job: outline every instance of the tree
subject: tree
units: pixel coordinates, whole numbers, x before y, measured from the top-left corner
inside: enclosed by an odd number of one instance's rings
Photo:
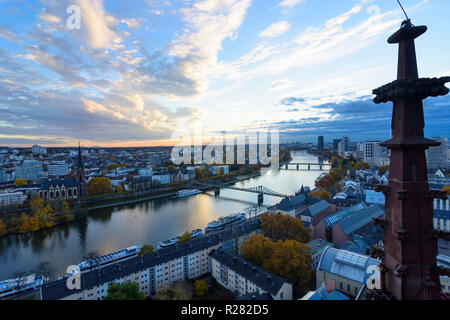
[[[322,200],[329,201],[331,199],[331,195],[327,190],[321,189],[323,190],[320,190],[309,193],[309,197],[315,197]]]
[[[301,242],[310,242],[310,229],[306,228],[300,218],[295,218],[289,215],[278,214],[268,213],[264,213],[261,217],[261,227],[265,236],[275,241],[281,240],[285,240],[289,239],[294,240]]]
[[[242,256],[246,259],[273,274],[290,280],[294,282],[294,290],[297,296],[303,296],[309,289],[313,279],[313,272],[311,266],[312,259],[310,249],[306,244],[294,240],[272,241],[266,238],[262,235],[252,235],[249,240],[244,243],[243,247]]]
[[[443,191],[446,191],[448,196],[449,194],[450,196],[450,185],[446,185],[445,187],[444,185]]]
[[[207,283],[203,280],[196,280],[194,283],[194,290],[197,297],[203,297],[208,291],[208,287]]]
[[[370,164],[366,162],[360,161],[362,162],[357,163],[355,167],[358,170],[365,170],[370,169]]]
[[[140,250],[138,254],[138,256],[142,256],[153,253],[154,251],[154,247],[151,245],[143,245]]]
[[[124,189],[123,188],[121,185],[118,185],[116,188],[116,193],[122,193]]]
[[[191,233],[187,232],[185,233],[179,237],[178,242],[179,243],[184,243],[188,242],[192,240],[192,236]]]
[[[192,290],[188,284],[183,282],[178,282],[171,286],[166,286],[159,291],[155,296],[154,299],[157,300],[190,300],[192,296]]]
[[[125,283],[121,284],[115,283],[111,285],[108,289],[107,296],[103,300],[145,300],[145,295],[139,291],[139,285],[134,282],[129,283]]]
[[[24,179],[16,179],[15,181],[15,185],[16,187],[23,186],[28,184],[26,180]]]
[[[381,175],[383,175],[388,171],[390,167],[389,165],[385,165],[385,166],[378,167],[380,168],[378,170]]]
[[[0,237],[6,235],[7,231],[6,229],[6,225],[3,221],[3,220],[0,219]]]
[[[100,195],[110,193],[112,193],[113,190],[109,178],[103,177],[95,177],[90,180],[88,185],[87,187],[87,191],[89,195]]]

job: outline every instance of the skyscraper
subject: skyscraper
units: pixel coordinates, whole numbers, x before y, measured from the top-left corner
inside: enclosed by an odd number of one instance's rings
[[[318,139],[318,150],[324,150],[324,136],[319,136]]]

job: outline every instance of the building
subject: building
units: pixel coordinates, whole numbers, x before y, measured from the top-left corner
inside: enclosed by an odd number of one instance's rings
[[[34,145],[33,147],[32,145],[32,153],[36,155],[43,155],[47,154],[47,149],[48,148],[44,147],[38,145]]]
[[[311,291],[299,300],[321,301],[328,301],[326,300],[335,301],[346,301],[350,300],[350,298],[344,294],[339,291],[334,289],[330,289],[324,284],[322,284],[319,288],[314,291]]]
[[[171,183],[171,175],[168,173],[154,173],[152,176],[152,180],[155,185],[166,185]]]
[[[210,265],[212,277],[221,285],[231,291],[235,292],[238,297],[255,293],[259,295],[270,294],[273,300],[292,300],[293,290],[293,284],[288,280],[276,276],[253,264],[238,256],[232,255],[222,250],[214,250],[209,253],[210,259]]]
[[[326,240],[332,243],[332,229],[335,224],[356,212],[361,210],[367,207],[362,201],[348,208],[340,211],[321,220],[317,227],[321,235],[320,239]]]
[[[333,142],[333,146],[334,150],[338,151],[339,147],[339,143],[341,142],[341,139],[334,139]]]
[[[152,297],[164,287],[181,281],[200,278],[211,271],[209,254],[212,250],[221,248],[223,243],[232,240],[239,240],[260,229],[260,221],[251,221],[245,223],[232,231],[228,229],[223,231],[197,238],[183,244],[178,244],[141,257],[137,257],[98,269],[79,274],[80,280],[80,288],[69,289],[67,285],[68,276],[53,282],[46,283],[41,287],[40,294],[42,300],[102,300],[107,294],[109,286],[115,283],[127,283],[134,282],[138,283],[140,291],[147,297]]]
[[[433,219],[433,223],[434,229],[450,233],[450,211],[445,211],[435,210],[434,213]]]
[[[4,183],[8,181],[7,175],[7,171],[2,169],[0,169],[0,183]]]
[[[290,215],[295,218],[299,216],[302,211],[307,208],[307,206],[316,202],[320,200],[317,199],[309,198],[306,192],[304,193],[301,192],[293,196],[285,198],[279,203],[275,206],[275,210],[272,210],[273,213],[279,213],[287,215]]]
[[[317,150],[324,150],[324,136],[319,136],[318,139],[318,146]]]
[[[384,206],[385,204],[385,197],[383,193],[374,191],[375,190],[366,190],[365,196],[365,200],[366,204],[375,204],[380,206]]]
[[[383,209],[376,205],[372,205],[361,210],[355,212],[338,221],[337,223],[333,225],[331,232],[332,232],[332,241],[337,248],[342,244],[348,241],[351,241],[354,235],[370,224],[372,224],[374,218],[381,218],[385,213]]]
[[[311,248],[312,264],[312,268],[314,271],[317,267],[321,256],[324,250],[328,247],[334,247],[333,243],[328,242],[322,239],[315,239],[305,244]]]
[[[434,199],[434,210],[446,211],[450,211],[450,195],[449,197],[448,195],[446,200],[442,199]]]
[[[51,164],[47,165],[48,176],[51,177],[55,177],[62,176],[66,175],[70,173],[70,168],[68,164],[64,163],[54,163],[56,164]]]
[[[311,229],[312,237],[313,239],[318,238],[324,237],[325,235],[321,233],[321,229],[317,227],[320,222],[323,219],[336,212],[336,206],[329,204],[325,199],[313,204],[296,215],[301,219],[303,223],[306,227]]]
[[[430,149],[426,151],[427,165],[428,169],[434,171],[440,168],[450,168],[448,158],[448,139],[441,137],[435,137],[431,139],[441,144],[438,146],[430,147]]]
[[[350,150],[350,138],[346,136],[347,137],[343,137],[342,140],[343,144],[344,152],[349,152]]]
[[[24,196],[22,192],[15,192],[11,193],[0,193],[0,206],[20,205],[23,204],[23,203],[26,198],[26,196]]]
[[[38,192],[38,196],[46,201],[61,200],[70,199],[74,199],[79,197],[78,185],[75,178],[69,178],[67,179],[55,179],[42,182],[40,189]]]
[[[366,141],[368,142],[364,142],[364,161],[368,163],[372,166],[375,166],[376,159],[381,157],[381,147],[380,145],[381,141]]]
[[[332,247],[327,247],[324,251],[318,265],[316,272],[316,284],[318,288],[324,284],[331,290],[337,290],[346,295],[355,299],[364,298],[364,291],[365,291],[368,279],[371,273],[368,269],[371,266],[378,266],[381,262],[368,256],[355,253],[344,250],[339,250]]]
[[[16,179],[24,179],[27,181],[36,182],[41,181],[44,175],[43,172],[43,167],[41,162],[36,160],[24,160],[21,166],[17,166],[15,169],[15,175]]]

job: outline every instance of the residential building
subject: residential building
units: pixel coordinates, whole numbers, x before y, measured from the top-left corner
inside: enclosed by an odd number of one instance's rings
[[[293,196],[284,199],[279,203],[275,206],[275,210],[272,210],[273,213],[279,213],[287,215],[290,215],[295,218],[305,209],[306,209],[308,205],[315,203],[321,200],[313,198],[309,198],[306,192],[304,193],[301,192]]]
[[[48,148],[37,145],[34,145],[33,147],[32,145],[32,150],[33,154],[38,155],[43,155],[47,154],[47,149]]]
[[[450,195],[449,197],[448,195],[446,200],[440,199],[435,199],[434,202],[434,210],[446,211],[450,211]]]
[[[152,176],[153,183],[159,184],[162,185],[166,185],[171,183],[171,175],[168,173],[154,173]]]
[[[355,212],[338,221],[332,228],[332,241],[337,248],[342,244],[348,241],[352,240],[353,235],[373,222],[373,219],[382,217],[385,213],[383,209],[375,205],[371,206]]]
[[[324,251],[318,265],[316,272],[316,284],[318,288],[324,284],[329,288],[333,290],[337,290],[342,293],[355,299],[364,298],[364,291],[366,288],[367,281],[372,272],[367,269],[371,266],[378,266],[381,262],[368,256],[355,253],[344,250],[340,250],[332,247],[327,247]]]
[[[7,175],[7,171],[2,169],[0,169],[0,183],[4,183],[8,181]]]
[[[288,280],[276,276],[253,264],[238,256],[232,255],[222,250],[214,250],[209,253],[210,261],[211,275],[217,282],[227,289],[236,293],[237,297],[255,293],[260,295],[269,293],[274,300],[292,300],[293,288],[293,284]]]
[[[40,289],[41,300],[100,300],[104,299],[110,286],[115,283],[127,283],[134,282],[138,283],[140,292],[144,293],[146,297],[152,297],[166,286],[182,281],[193,279],[197,279],[210,272],[210,260],[208,255],[212,250],[221,248],[223,243],[232,240],[239,240],[260,229],[260,221],[249,221],[239,226],[235,226],[233,230],[227,229],[223,231],[197,238],[183,244],[178,244],[141,257],[136,257],[96,270],[89,271],[77,275],[80,279],[80,288],[69,289],[67,285],[68,277],[66,276],[62,279],[44,284]]]
[[[70,173],[70,169],[69,165],[63,162],[59,162],[61,163],[49,164],[47,166],[48,176],[51,177],[55,177],[62,176],[66,175]]]
[[[311,248],[312,264],[312,268],[314,271],[317,267],[321,256],[324,250],[328,247],[334,247],[333,243],[328,242],[322,239],[315,239],[305,244]]]
[[[434,229],[446,232],[450,232],[450,211],[448,211],[434,210],[433,223]]]
[[[448,150],[448,139],[441,137],[435,137],[432,139],[442,144],[439,146],[429,148],[426,153],[427,162],[427,166],[429,170],[437,170],[440,168],[450,168],[447,154]]]
[[[36,160],[24,160],[22,164],[22,165],[16,167],[15,170],[15,175],[16,179],[24,179],[31,182],[36,182],[40,181],[43,177],[43,167],[41,162]]]
[[[306,227],[311,229],[312,239],[324,237],[325,235],[321,233],[321,229],[317,227],[321,220],[332,214],[336,213],[336,206],[329,204],[326,200],[322,200],[313,204],[296,215],[297,217],[301,218],[302,222]]]
[[[9,192],[5,193],[0,193],[0,206],[4,206],[17,205],[23,204],[23,203],[26,198],[23,194],[22,192],[14,192],[10,193]]]

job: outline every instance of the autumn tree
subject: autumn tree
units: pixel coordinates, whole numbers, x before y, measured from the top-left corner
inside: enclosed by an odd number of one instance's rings
[[[3,221],[3,220],[0,219],[0,237],[6,235],[7,229],[6,230],[6,225]]]
[[[357,163],[355,166],[356,169],[359,170],[365,170],[370,169],[370,164],[366,162],[360,161],[362,162]]]
[[[323,190],[320,190],[309,193],[309,197],[314,197],[322,200],[329,201],[331,199],[331,195],[327,190],[321,189]]]
[[[194,291],[197,297],[203,297],[208,291],[208,287],[207,283],[203,280],[196,280],[194,283]]]
[[[154,297],[154,300],[190,300],[192,296],[192,290],[190,286],[186,283],[182,282],[178,282],[170,286],[166,286],[159,291]]]
[[[188,242],[192,240],[192,236],[191,233],[187,232],[185,233],[179,237],[178,242],[179,243],[184,243]]]
[[[134,282],[129,283],[125,283],[121,284],[117,283],[112,284],[108,289],[107,296],[103,300],[145,300],[145,295],[139,291],[139,285]]]
[[[24,179],[16,179],[15,182],[15,186],[17,187],[27,185],[27,181]]]
[[[444,185],[443,191],[446,191],[448,196],[449,194],[450,196],[450,185],[446,185],[445,187]]]
[[[109,178],[103,177],[95,177],[90,180],[88,185],[87,187],[87,191],[89,195],[100,195],[110,193],[112,193],[113,190]]]
[[[124,190],[122,186],[120,185],[119,184],[116,188],[116,193],[122,193]]]
[[[143,245],[140,250],[138,254],[138,256],[142,256],[153,253],[154,251],[154,247],[151,245]]]
[[[390,167],[389,165],[384,165],[386,166],[382,166],[378,168],[378,170],[381,175],[383,175],[388,171]]]
[[[271,239],[276,241],[281,240],[285,240],[289,239],[294,240],[301,242],[310,242],[310,229],[306,228],[300,218],[295,218],[289,215],[278,214],[268,213],[264,213],[261,217],[261,227],[265,236]]]
[[[288,279],[294,282],[294,291],[297,296],[303,296],[309,289],[313,279],[313,272],[311,266],[312,259],[310,249],[306,244],[293,240],[272,241],[266,238],[262,235],[252,235],[249,240],[244,243],[242,251],[242,256],[246,259],[271,273],[280,277]]]

